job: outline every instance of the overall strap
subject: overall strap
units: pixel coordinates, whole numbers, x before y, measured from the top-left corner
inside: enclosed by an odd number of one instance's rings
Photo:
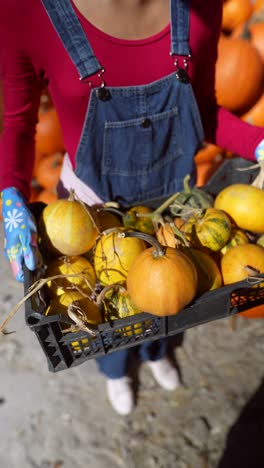
[[[190,0],[170,0],[171,18],[171,55],[181,55],[186,56],[190,55],[189,38],[189,28],[190,6]]]
[[[82,80],[102,70],[102,67],[97,60],[82,27],[70,2],[70,0],[41,0],[44,7],[57,33],[69,55],[76,67],[78,71],[80,79]]]

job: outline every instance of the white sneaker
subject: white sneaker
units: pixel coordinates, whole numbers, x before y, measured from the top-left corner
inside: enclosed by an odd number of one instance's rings
[[[112,406],[117,413],[121,415],[127,415],[131,413],[134,407],[134,399],[133,392],[131,386],[129,377],[123,377],[116,379],[107,379],[106,383],[107,387],[107,392],[109,400]]]
[[[161,387],[169,391],[172,391],[176,389],[180,386],[180,381],[177,369],[173,366],[167,357],[161,359],[156,361],[146,361],[151,370],[154,378]]]

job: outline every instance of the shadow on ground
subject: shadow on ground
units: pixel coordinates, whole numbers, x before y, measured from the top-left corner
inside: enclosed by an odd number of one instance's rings
[[[264,468],[264,381],[263,379],[261,385],[245,406],[242,411],[239,417],[228,433],[226,443],[226,448],[221,458],[217,468],[233,468],[237,467],[242,468]]]

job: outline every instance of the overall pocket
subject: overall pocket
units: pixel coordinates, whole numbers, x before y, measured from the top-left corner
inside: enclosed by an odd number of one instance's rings
[[[124,121],[106,121],[104,127],[103,153],[102,164],[102,171],[104,175],[125,176],[138,176],[149,175],[154,171],[161,169],[167,164],[179,158],[183,155],[178,107],[174,107],[164,112]]]

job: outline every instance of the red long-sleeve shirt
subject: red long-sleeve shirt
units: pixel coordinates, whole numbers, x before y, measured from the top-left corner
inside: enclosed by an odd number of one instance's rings
[[[4,97],[4,127],[0,142],[0,190],[14,185],[28,197],[34,159],[34,136],[41,90],[43,86],[43,79],[48,80],[50,92],[58,113],[62,128],[65,147],[70,156],[74,168],[75,156],[89,99],[90,88],[88,84],[80,82],[76,69],[52,25],[42,5],[40,0],[0,0],[0,66]],[[264,137],[264,128],[254,127],[242,121],[224,109],[216,106],[214,89],[215,65],[217,54],[217,43],[221,27],[222,0],[207,2],[203,0],[192,0],[191,5],[190,30],[190,45],[192,53],[192,60],[188,69],[204,126],[206,141],[214,143],[248,159],[255,160],[254,151],[257,145]],[[125,40],[114,38],[94,27],[76,10],[79,19],[97,57],[105,70],[104,79],[108,86],[123,86],[147,84],[171,73],[176,69],[170,53],[170,25],[154,36],[141,40]],[[93,85],[101,85],[97,78],[92,78]]]

